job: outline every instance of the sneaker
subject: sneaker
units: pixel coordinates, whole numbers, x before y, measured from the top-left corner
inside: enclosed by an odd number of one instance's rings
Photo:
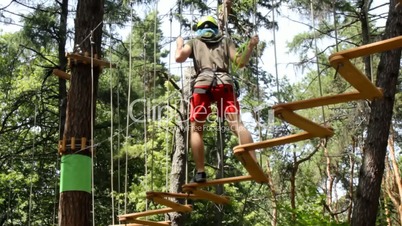
[[[197,172],[194,177],[193,180],[193,182],[200,183],[206,182],[206,173],[204,172]]]

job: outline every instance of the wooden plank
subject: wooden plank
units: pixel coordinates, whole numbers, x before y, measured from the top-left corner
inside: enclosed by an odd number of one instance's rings
[[[144,212],[131,213],[118,216],[119,217],[119,221],[124,221],[130,218],[135,218],[147,216],[159,214],[169,213],[172,212],[177,212],[173,209],[168,207],[169,208],[165,208],[153,210],[144,211]]]
[[[143,220],[135,219],[130,219],[130,223],[136,223],[136,225],[147,226],[161,226],[170,225],[170,222],[168,221],[164,221],[156,222]]]
[[[307,132],[301,132],[301,133],[275,138],[263,141],[245,144],[239,145],[234,147],[234,151],[235,155],[237,151],[247,151],[260,149],[272,147],[296,142],[300,141],[314,138],[316,136]]]
[[[175,212],[191,212],[192,210],[192,206],[188,205],[184,205],[168,200],[161,197],[158,197],[156,196],[152,198],[154,201],[162,205],[164,205],[171,208],[175,210]]]
[[[273,106],[274,111],[277,109],[285,108],[293,111],[298,110],[312,108],[322,106],[335,104],[347,102],[357,100],[365,99],[364,95],[360,93],[355,91],[356,92],[351,92],[334,95],[324,96],[325,97],[314,98],[310,99],[278,104]],[[382,89],[378,88],[377,89],[382,93]]]
[[[89,57],[74,53],[67,53],[66,56],[68,58],[70,58],[78,61],[85,64],[91,64],[91,57]],[[114,64],[110,64],[110,62],[101,60],[94,58],[92,58],[93,60],[94,65],[97,66],[108,68],[116,68],[116,65]]]
[[[120,224],[108,225],[111,226],[144,226],[144,224],[134,223],[128,223],[126,224]],[[162,221],[158,222],[152,222],[155,223],[169,223],[166,225],[170,225],[170,222],[168,221]],[[144,221],[140,220],[138,220],[142,222]],[[163,224],[161,225],[165,225],[167,224]]]
[[[395,49],[402,47],[402,36],[392,38],[372,43],[342,51],[332,54],[329,58],[330,62],[334,57],[341,56],[342,56],[348,59],[352,59],[355,58],[369,55],[390,50]]]
[[[71,75],[61,70],[57,69],[53,69],[53,74],[57,76],[62,79],[69,80],[70,80],[71,76]]]
[[[382,97],[382,92],[377,89],[372,82],[353,65],[350,61],[345,58],[341,56],[332,59],[330,62],[332,66],[333,67],[338,69],[338,73],[356,89],[361,93],[363,94],[365,98],[369,99],[377,97]],[[338,67],[339,64],[339,69]]]
[[[299,128],[304,130],[312,134],[317,137],[325,137],[332,136],[334,132],[330,129],[326,127],[317,124],[293,112],[283,108],[282,109],[278,108],[274,113],[280,115],[280,118]]]
[[[186,191],[187,193],[188,189],[195,189],[201,187],[205,187],[222,184],[233,183],[251,180],[253,179],[252,176],[248,175],[246,176],[239,176],[235,177],[223,178],[212,180],[202,183],[194,183],[196,182],[186,184],[182,186],[183,190],[187,189]]]
[[[177,193],[159,192],[146,192],[147,198],[150,199],[150,198],[158,196],[159,197],[179,198],[182,198],[187,199],[187,198],[191,199],[195,199],[197,198],[194,194],[182,193]]]
[[[204,199],[211,201],[218,204],[227,204],[231,201],[230,200],[227,196],[222,196],[215,194],[203,190],[199,190],[198,189],[191,191],[198,196],[203,198]]]
[[[243,151],[238,151],[234,154],[237,158],[243,165],[256,182],[261,183],[267,183],[268,181],[268,179],[264,173],[261,168],[258,164],[252,157],[249,151],[247,151],[243,149]]]

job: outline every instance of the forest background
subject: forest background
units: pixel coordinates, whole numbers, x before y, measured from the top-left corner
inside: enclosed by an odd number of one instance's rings
[[[192,35],[190,27],[200,15],[216,14],[218,1],[178,1],[166,8],[158,1],[105,1],[105,10],[102,40],[103,57],[118,65],[116,69],[104,69],[99,79],[95,127],[96,155],[94,162],[93,206],[96,225],[107,225],[117,222],[116,215],[157,207],[144,199],[146,190],[171,191],[176,186],[191,177],[193,166],[191,156],[186,156],[186,126],[178,119],[184,115],[181,95],[188,85],[186,68],[192,63],[180,65],[173,63],[175,39],[179,34],[188,37]],[[63,133],[63,110],[69,83],[51,74],[54,68],[68,70],[64,53],[75,51],[73,19],[78,1],[68,1],[68,22],[62,20],[64,1],[12,1],[8,4],[1,2],[0,15],[3,30],[0,37],[0,121],[0,225],[58,225],[60,157],[57,152],[57,145]],[[241,48],[249,36],[258,31],[262,42],[250,65],[244,70],[232,71],[241,84],[242,109],[248,113],[246,119],[255,139],[262,140],[294,133],[296,129],[278,120],[273,121],[268,107],[274,103],[308,99],[334,93],[341,93],[351,88],[328,64],[328,56],[334,52],[381,40],[387,33],[384,21],[390,18],[389,10],[394,10],[395,2],[363,1],[259,1],[257,6],[254,1],[234,1],[233,12],[229,17],[229,34]],[[233,198],[230,206],[219,206],[204,202],[196,202],[194,213],[181,216],[156,216],[153,220],[162,220],[169,217],[178,225],[348,225],[359,220],[352,210],[357,211],[356,196],[365,156],[364,145],[368,143],[370,115],[373,111],[371,102],[359,101],[303,111],[302,114],[333,127],[336,135],[327,140],[310,140],[259,151],[259,161],[271,180],[268,186],[248,182],[224,186],[224,194]],[[378,210],[367,208],[367,215],[374,215],[376,220],[369,225],[400,225],[402,217],[401,202],[399,131],[400,109],[399,95],[395,96],[390,137],[384,136],[388,143],[386,158],[377,160],[384,163],[385,171],[375,178],[382,182],[378,200]],[[216,147],[217,133],[212,129],[206,135],[208,170],[211,176],[223,171],[225,176],[242,175],[246,173],[230,151],[238,140],[226,133],[224,154]],[[377,82],[380,54],[353,61],[373,82]],[[294,13],[297,21],[307,28],[294,35],[278,35],[283,31],[289,30],[289,23],[281,24],[273,16],[287,15],[286,11]],[[155,119],[155,109],[166,110]],[[7,31],[10,24],[21,28]],[[144,100],[141,104],[133,105],[134,100]],[[275,52],[290,52],[286,57]],[[283,40],[290,40],[285,49]],[[182,170],[187,161],[189,170]],[[274,29],[278,38],[274,40]],[[153,11],[159,5],[159,12]]]

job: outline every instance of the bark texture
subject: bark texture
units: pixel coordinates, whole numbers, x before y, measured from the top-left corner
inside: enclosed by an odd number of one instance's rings
[[[95,119],[95,109],[98,84],[98,80],[100,72],[100,68],[96,67],[92,68],[90,63],[85,63],[79,62],[72,65],[71,69],[72,73],[70,84],[70,89],[68,94],[67,113],[64,132],[64,137],[67,139],[74,137],[79,139],[83,137],[91,139],[91,118]],[[90,57],[93,54],[101,55],[102,24],[104,11],[104,0],[78,0],[77,13],[75,21],[75,46],[78,53],[78,49],[83,53],[88,52]],[[87,226],[91,225],[91,194],[83,191],[65,191],[60,194],[59,213],[59,226]],[[93,117],[91,117],[91,104],[93,108]],[[80,154],[90,154],[84,152],[80,152]]]
[[[384,52],[381,55],[377,73],[377,86],[383,89],[384,95],[383,99],[374,100],[372,103],[367,135],[363,150],[363,160],[359,175],[359,183],[355,195],[355,204],[353,209],[352,226],[374,226],[376,222],[381,188],[381,183],[384,171],[384,165],[386,150],[393,110],[397,83],[400,67],[401,49],[395,49],[395,50]],[[391,0],[384,38],[386,39],[398,36],[402,34],[402,18],[401,7],[395,8],[396,1]]]

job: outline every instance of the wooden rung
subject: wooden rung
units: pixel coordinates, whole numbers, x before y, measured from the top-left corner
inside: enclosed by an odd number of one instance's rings
[[[309,139],[316,137],[315,135],[309,133],[304,131],[300,133],[271,139],[258,142],[251,143],[239,145],[234,147],[234,153],[238,152],[254,150],[272,147],[296,142]]]
[[[159,192],[146,192],[147,198],[150,199],[154,197],[161,197],[178,198],[182,198],[187,199],[185,198],[194,199],[198,198],[193,194],[183,193],[177,193]]]
[[[264,173],[261,168],[258,164],[252,157],[250,152],[243,149],[241,150],[243,151],[236,150],[238,151],[234,153],[236,157],[243,165],[255,181],[259,183],[267,183],[268,181],[268,179]]]
[[[335,104],[347,102],[355,100],[365,99],[364,95],[358,92],[350,92],[348,93],[344,93],[335,95],[331,95],[322,97],[309,99],[307,100],[303,100],[286,103],[277,104],[272,107],[274,110],[283,108],[294,111],[297,110],[312,108],[322,106]],[[382,92],[382,89],[378,88],[379,91]]]
[[[110,226],[144,226],[144,224],[140,223],[142,224],[136,223],[129,223],[125,224],[109,225]],[[168,221],[162,221],[158,222],[152,222],[155,223],[159,223],[159,225],[170,225],[170,222]],[[144,221],[141,220],[137,220],[142,222]],[[147,225],[149,225],[148,223]],[[166,224],[167,223],[169,224]]]
[[[142,217],[147,216],[159,214],[169,213],[172,212],[176,212],[174,209],[170,208],[161,208],[163,209],[150,210],[142,212],[133,213],[121,215],[119,216],[119,220],[122,221],[126,221],[127,219],[134,218]]]
[[[345,58],[341,56],[336,56],[331,59],[330,63],[334,68],[338,69],[338,73],[356,89],[363,94],[365,98],[370,99],[377,97],[382,97],[382,92],[375,87],[373,83],[353,65],[350,61]]]
[[[91,57],[89,57],[74,53],[67,53],[66,56],[68,58],[70,58],[83,63],[86,64],[91,64]],[[110,62],[101,60],[94,58],[92,58],[93,60],[94,65],[96,66],[108,68],[116,68],[116,65],[114,64],[110,64]]]
[[[71,76],[71,75],[61,70],[57,69],[53,69],[53,74],[57,76],[62,79],[69,80],[70,80]]]
[[[222,196],[215,194],[202,190],[201,190],[195,189],[197,190],[193,190],[192,192],[203,199],[211,201],[217,204],[227,204],[231,201],[230,200],[227,196]]]
[[[190,205],[182,205],[178,203],[165,199],[161,197],[157,197],[157,196],[152,198],[154,201],[162,205],[164,205],[171,208],[175,210],[175,212],[191,212],[192,210],[192,206]]]
[[[277,108],[276,112],[274,113],[280,115],[280,118],[299,128],[304,130],[316,136],[317,137],[328,137],[333,135],[333,130],[323,126],[317,124],[293,112],[283,108]]]
[[[248,175],[246,176],[239,176],[235,177],[223,178],[213,180],[209,180],[203,183],[189,183],[182,186],[183,190],[186,189],[195,189],[198,187],[207,187],[215,185],[225,184],[230,183],[234,183],[238,182],[251,180],[253,179],[252,176]]]
[[[340,55],[348,59],[352,59],[355,58],[369,55],[390,50],[395,49],[402,47],[402,36],[398,36],[398,37],[391,38],[386,40],[379,41],[365,45],[338,52],[334,54],[332,54],[329,58],[330,62],[334,57],[340,56]]]
[[[157,222],[142,220],[136,219],[132,219],[131,218],[130,223],[136,223],[134,224],[128,224],[126,225],[145,226],[161,226],[170,225],[171,222],[167,221],[163,221]]]

